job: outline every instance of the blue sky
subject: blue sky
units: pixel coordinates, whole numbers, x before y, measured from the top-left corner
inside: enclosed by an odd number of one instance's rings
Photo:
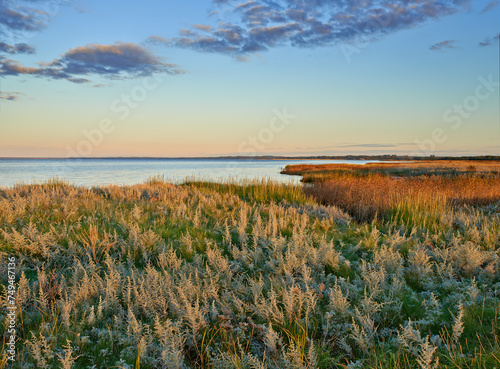
[[[223,0],[114,2],[41,0],[33,1],[0,0],[0,156],[190,156],[275,154],[298,155],[370,154],[387,153],[428,155],[498,154],[500,144],[499,91],[499,1],[387,1],[383,0],[339,1],[313,0],[241,1]]]

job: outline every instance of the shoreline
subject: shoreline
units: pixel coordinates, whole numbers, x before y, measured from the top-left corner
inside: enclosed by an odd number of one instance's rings
[[[399,155],[349,155],[331,156],[327,155],[321,156],[314,155],[310,156],[265,156],[225,156],[203,157],[155,157],[146,156],[142,157],[136,156],[91,157],[0,157],[0,160],[201,160],[239,160],[243,161],[260,160],[354,160],[358,161],[360,160],[367,161],[371,160],[388,161],[418,161],[427,160],[432,161],[455,160],[478,161],[500,161],[500,156],[487,155],[483,156],[421,156]]]

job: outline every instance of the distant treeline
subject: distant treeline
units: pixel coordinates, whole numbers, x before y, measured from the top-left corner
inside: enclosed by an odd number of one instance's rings
[[[139,160],[143,159],[170,160],[257,160],[359,160],[406,161],[429,160],[447,160],[494,161],[500,161],[500,156],[489,155],[483,156],[434,156],[436,155],[424,156],[394,155],[351,155],[329,156],[274,156],[268,155],[266,156],[225,156],[203,157],[82,157],[78,158],[66,157],[0,157],[1,160],[10,159],[20,160],[33,159],[45,160],[50,159],[116,159],[120,160],[127,159],[135,159]]]
[[[291,159],[295,160],[306,159],[331,160],[380,160],[403,161],[430,160],[459,160],[482,161],[487,160],[496,161],[500,160],[500,156],[487,155],[485,156],[437,156],[433,155],[427,156],[392,155],[391,155],[346,155],[342,156],[271,156],[266,156],[252,157],[255,159]],[[232,157],[234,159],[248,159],[248,157]],[[226,157],[222,159],[229,159],[230,157]]]

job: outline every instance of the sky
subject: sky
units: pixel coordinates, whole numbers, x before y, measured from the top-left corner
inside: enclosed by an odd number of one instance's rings
[[[108,1],[86,0],[0,0],[0,157],[106,157],[127,156],[188,157],[230,155],[302,155],[389,154],[431,155],[500,155],[499,43],[500,13],[499,1],[439,0],[272,0]]]

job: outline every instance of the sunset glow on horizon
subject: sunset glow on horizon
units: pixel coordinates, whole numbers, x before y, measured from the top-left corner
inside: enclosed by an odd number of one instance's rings
[[[192,157],[226,155],[343,155],[347,154],[498,155],[500,146],[499,77],[499,1],[416,1],[328,2],[280,0],[276,1],[222,1],[162,2],[153,0],[114,3],[91,0],[71,1],[58,0],[24,1],[5,0],[0,3],[0,157],[113,157],[117,156]]]

